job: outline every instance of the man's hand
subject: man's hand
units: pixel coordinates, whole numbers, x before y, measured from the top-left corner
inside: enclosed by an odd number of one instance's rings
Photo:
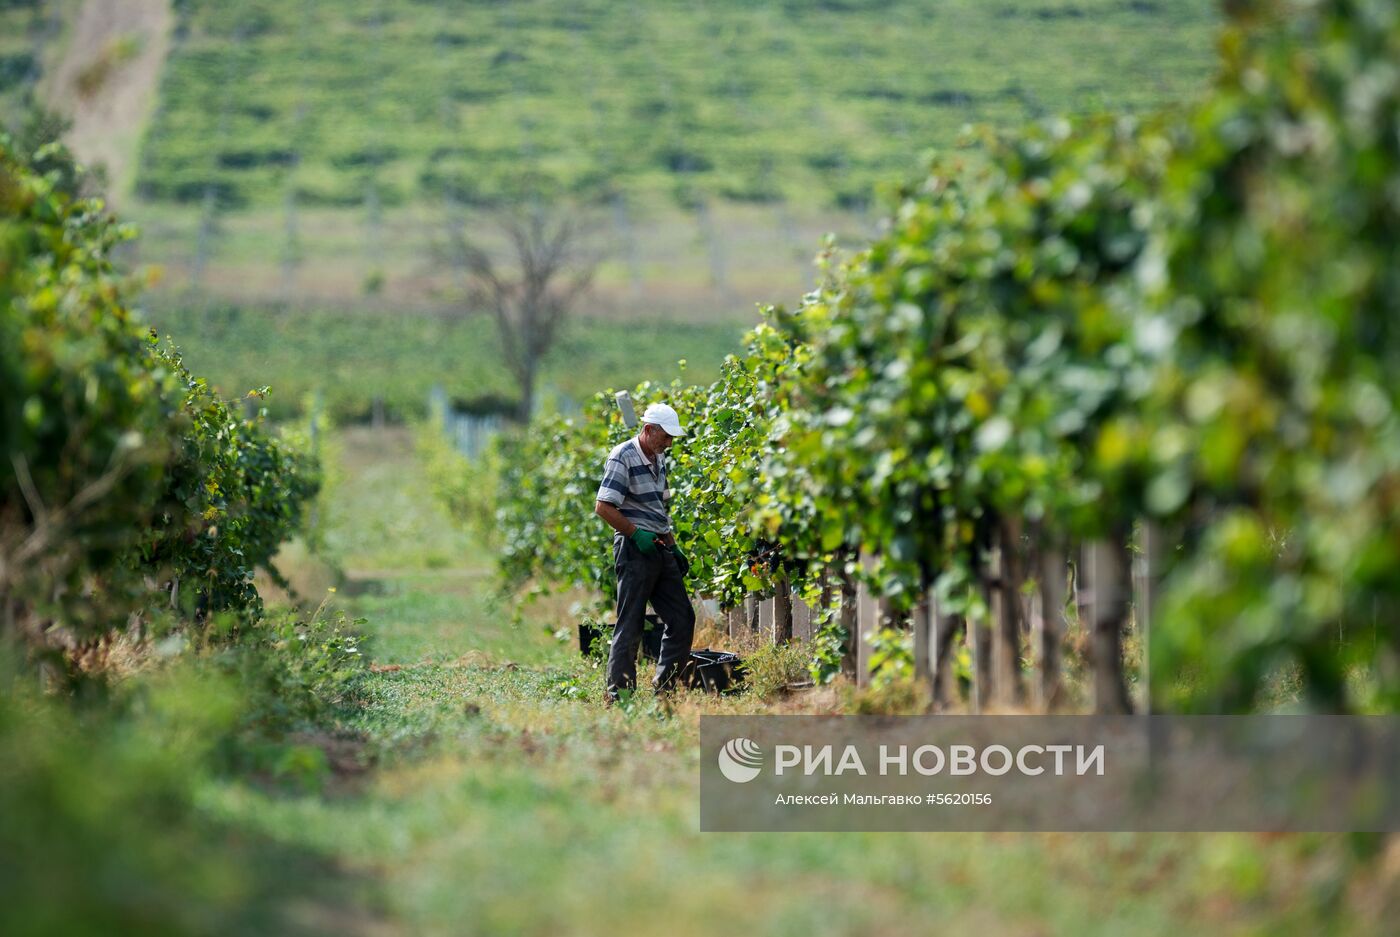
[[[625,518],[617,507],[610,502],[599,501],[595,502],[595,513],[602,518],[616,531],[633,542],[642,554],[649,556],[655,554],[657,545],[669,546],[674,543],[673,535],[658,535],[653,532],[642,529]]]

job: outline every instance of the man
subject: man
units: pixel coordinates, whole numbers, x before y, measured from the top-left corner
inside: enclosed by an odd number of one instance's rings
[[[617,619],[609,653],[606,681],[606,700],[615,703],[621,690],[635,687],[636,659],[648,601],[665,624],[654,686],[663,692],[671,688],[681,667],[689,660],[695,619],[679,563],[683,560],[672,533],[665,454],[676,437],[686,434],[673,407],[654,403],[645,409],[639,434],[608,453],[594,511],[615,530],[613,554],[617,585]]]

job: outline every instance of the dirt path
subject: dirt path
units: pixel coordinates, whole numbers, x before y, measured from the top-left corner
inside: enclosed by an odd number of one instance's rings
[[[169,0],[85,0],[70,29],[67,43],[57,68],[45,78],[40,91],[48,104],[74,120],[68,141],[78,158],[90,166],[102,165],[107,173],[109,201],[119,204],[130,191],[134,178],[138,146],[155,103],[160,77],[169,48],[174,16]]]

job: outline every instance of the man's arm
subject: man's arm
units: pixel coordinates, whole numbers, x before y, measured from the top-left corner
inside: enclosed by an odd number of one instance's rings
[[[595,514],[600,517],[614,529],[625,537],[630,537],[636,529],[636,525],[624,517],[617,506],[609,502],[599,500],[595,502]]]
[[[595,502],[595,514],[603,519],[615,530],[628,538],[638,529],[636,525],[625,517],[616,506],[609,502],[599,500]],[[676,546],[674,536],[669,534],[655,536],[655,542],[668,548]]]

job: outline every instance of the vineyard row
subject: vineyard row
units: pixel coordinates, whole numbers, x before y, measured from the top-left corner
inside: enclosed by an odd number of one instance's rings
[[[692,587],[729,608],[783,580],[820,611],[813,666],[821,676],[837,671],[843,648],[884,640],[822,601],[822,571],[835,568],[904,620],[921,607],[940,622],[968,621],[971,647],[1004,650],[980,656],[1014,693],[1024,593],[1048,592],[1040,606],[1054,607],[1066,557],[1075,544],[1098,544],[1083,572],[1107,570],[1082,592],[1097,660],[1115,659],[1126,613],[1125,552],[1135,529],[1157,531],[1149,675],[1154,707],[1225,712],[1265,705],[1280,681],[1299,685],[1298,704],[1329,710],[1393,708],[1400,696],[1400,425],[1395,374],[1400,365],[1400,145],[1400,5],[1329,0],[1306,7],[1245,4],[1222,39],[1221,74],[1199,106],[1142,120],[1104,118],[1046,122],[947,154],[903,193],[882,236],[844,263],[826,252],[819,284],[792,310],[774,307],[710,387],[639,385],[635,400],[670,402],[693,429],[671,455],[678,536],[693,558]],[[628,434],[604,393],[580,419],[506,443],[498,523],[509,580],[588,587],[611,599],[611,567],[590,509],[603,453]],[[1127,695],[1103,682],[1096,707],[1125,708]]]

